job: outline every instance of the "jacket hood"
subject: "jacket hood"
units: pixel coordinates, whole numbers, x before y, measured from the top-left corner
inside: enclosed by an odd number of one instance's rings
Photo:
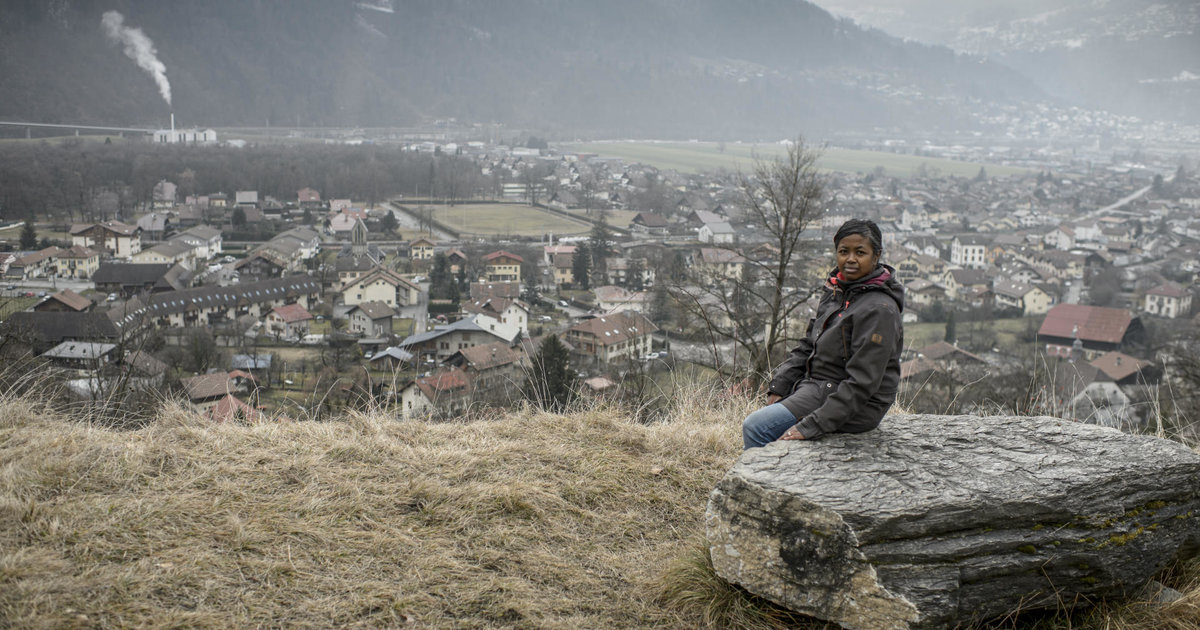
[[[895,269],[888,265],[881,263],[870,274],[856,281],[848,282],[841,278],[836,266],[830,273],[825,285],[827,290],[835,290],[839,288],[848,293],[859,291],[878,290],[883,291],[895,301],[900,312],[904,310],[904,287],[896,278]]]

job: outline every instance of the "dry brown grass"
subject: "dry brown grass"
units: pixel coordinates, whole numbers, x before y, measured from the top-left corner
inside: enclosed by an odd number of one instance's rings
[[[753,403],[693,390],[664,423],[640,425],[616,408],[592,408],[561,416],[531,410],[464,423],[401,422],[381,415],[349,415],[338,421],[247,426],[207,424],[178,406],[166,405],[154,425],[134,431],[111,430],[65,419],[26,399],[0,399],[0,628],[200,627],[673,628],[782,627],[805,623],[716,579],[704,553],[702,523],[707,494],[740,452],[739,422]],[[1103,624],[1062,626],[1135,630],[1192,625],[1112,625],[1115,613],[1104,613]],[[1179,606],[1195,618],[1200,589],[1193,589]]]
[[[378,415],[351,415],[338,422],[248,426],[210,426],[178,407],[166,407],[155,425],[136,431],[113,431],[58,418],[20,399],[0,402],[0,626],[43,628],[81,627],[388,626],[416,623],[423,627],[693,627],[696,620],[658,604],[653,584],[662,570],[700,532],[707,493],[740,451],[737,422],[746,410],[746,401],[692,400],[670,424],[642,425],[625,421],[614,410],[592,409],[560,417],[532,411],[460,424],[401,422]]]

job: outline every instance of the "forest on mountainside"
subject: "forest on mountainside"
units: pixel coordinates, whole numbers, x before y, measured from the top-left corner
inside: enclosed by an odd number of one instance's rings
[[[316,0],[214,0],[201,3],[73,0],[17,0],[0,13],[0,83],[6,87],[0,119],[114,125],[165,125],[172,110],[185,126],[407,126],[449,118],[538,129],[569,136],[630,134],[657,137],[756,137],[851,128],[961,128],[971,125],[973,103],[1038,97],[1033,84],[1008,69],[942,48],[907,42],[835,18],[811,3],[793,0],[756,0],[749,6],[716,0],[571,3],[556,0],[495,3],[484,0],[408,0],[372,9],[363,3]],[[139,28],[151,38],[171,86],[172,105],[159,96],[155,82],[103,34],[100,15],[107,10],[121,11],[128,27]]]

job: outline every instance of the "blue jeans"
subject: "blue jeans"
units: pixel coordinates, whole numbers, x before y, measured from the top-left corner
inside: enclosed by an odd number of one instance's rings
[[[797,423],[798,419],[781,403],[775,403],[756,410],[747,416],[743,423],[743,433],[744,449],[764,446],[769,443],[779,439],[786,430]]]

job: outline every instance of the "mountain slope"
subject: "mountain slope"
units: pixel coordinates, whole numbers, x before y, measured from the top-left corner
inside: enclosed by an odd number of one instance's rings
[[[213,0],[200,3],[162,3],[134,0],[101,3],[89,0],[22,1],[0,14],[0,83],[9,95],[0,104],[0,115],[46,122],[162,123],[170,110],[151,81],[100,30],[100,14],[114,8],[153,39],[175,94],[174,109],[183,123],[210,125],[404,125],[450,117],[565,133],[723,137],[789,134],[861,127],[954,129],[969,126],[975,99],[1013,100],[1039,96],[1032,84],[1012,71],[940,48],[909,43],[841,21],[803,0],[752,0],[735,4],[716,0],[613,0],[601,3],[532,0],[501,4],[484,0],[414,0],[359,3],[322,0]]]
[[[948,45],[960,50],[986,55],[1026,73],[1049,92],[1064,99],[1122,113],[1196,123],[1200,121],[1200,11],[1200,5],[1192,0],[1075,0],[1059,8],[1028,18],[999,22],[988,27],[963,29]]]
[[[816,0],[836,14],[849,16],[861,24],[870,24],[896,35],[946,46],[959,51],[984,56],[1007,65],[1036,81],[1046,92],[1062,100],[1088,109],[1105,110],[1155,119],[1200,123],[1200,26],[1200,4],[1192,0],[1007,0],[992,2],[950,2],[932,0]]]

